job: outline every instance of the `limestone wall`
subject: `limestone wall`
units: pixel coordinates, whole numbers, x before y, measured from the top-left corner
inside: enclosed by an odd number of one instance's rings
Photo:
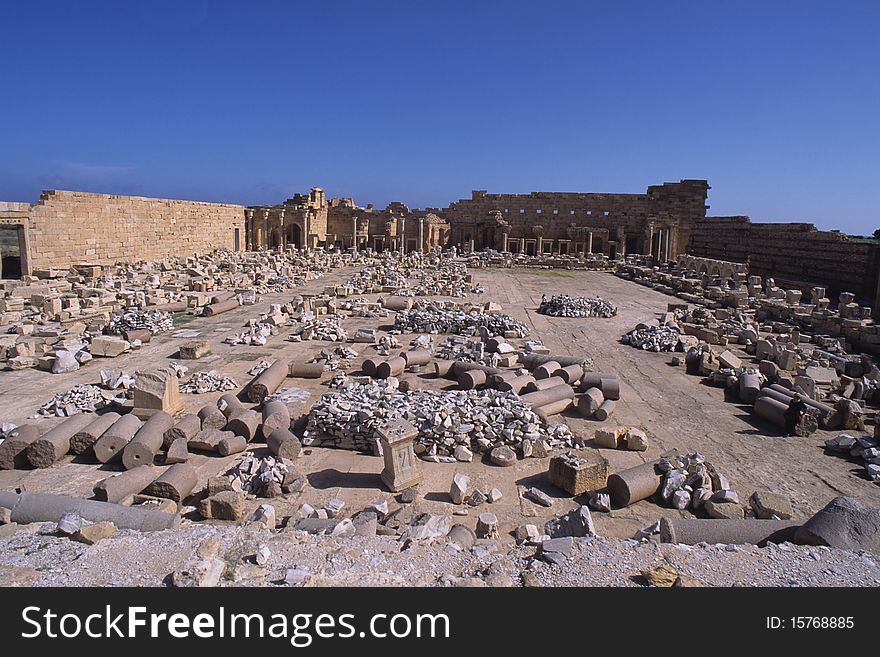
[[[209,252],[219,247],[235,248],[235,229],[239,230],[239,250],[245,248],[244,207],[237,205],[52,190],[44,192],[39,200],[29,211],[29,248],[32,269],[68,266],[83,262],[106,264],[121,261],[133,261]]]
[[[880,265],[880,247],[876,243],[855,241],[840,233],[818,230],[814,225],[805,223],[753,223],[745,216],[707,217],[695,222],[688,250],[691,255],[741,262],[749,262],[751,274],[779,279],[793,284],[806,283],[821,285],[828,288],[830,298],[835,298],[841,291],[853,292],[863,302],[873,305],[877,287],[878,269]]]

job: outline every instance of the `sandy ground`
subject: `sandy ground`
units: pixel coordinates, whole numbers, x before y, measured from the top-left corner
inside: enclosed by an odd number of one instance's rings
[[[620,337],[639,322],[652,319],[676,299],[604,272],[474,269],[474,279],[485,287],[485,294],[468,296],[472,301],[498,301],[508,313],[532,327],[531,339],[542,339],[554,354],[589,356],[598,370],[615,372],[620,376],[622,398],[608,425],[636,425],[646,430],[651,441],[647,453],[601,450],[615,471],[652,460],[669,449],[702,453],[727,477],[744,502],[755,489],[773,490],[791,496],[797,518],[806,518],[838,495],[849,495],[880,507],[880,487],[864,479],[856,465],[823,453],[823,439],[835,434],[818,432],[808,438],[783,437],[740,404],[725,400],[724,389],[712,387],[670,365],[671,354],[647,353],[619,343]],[[502,534],[526,522],[537,524],[580,503],[543,480],[547,459],[527,459],[510,468],[498,468],[477,460],[466,464],[421,464],[425,479],[421,489],[425,511],[451,513],[448,489],[454,472],[467,472],[478,489],[499,488],[504,497],[490,508],[499,518]],[[193,370],[217,369],[244,385],[250,378],[245,372],[262,358],[309,358],[333,343],[322,342],[293,343],[283,340],[289,331],[284,328],[262,348],[224,345],[221,340],[266,309],[269,303],[287,301],[298,292],[320,292],[325,286],[346,280],[353,269],[338,270],[291,293],[264,296],[260,303],[212,318],[196,318],[184,325],[211,340],[214,354],[198,361],[181,361]],[[160,364],[174,358],[179,344],[188,340],[164,334],[137,351],[114,359],[96,359],[75,373],[58,375],[32,370],[0,373],[0,420],[21,424],[56,392],[66,390],[76,383],[99,383],[99,369],[109,367],[131,371]],[[296,464],[310,484],[300,493],[273,500],[280,516],[291,514],[303,501],[318,505],[332,498],[341,498],[353,513],[378,498],[397,502],[380,484],[381,458],[315,447]],[[28,490],[90,496],[93,484],[114,471],[87,458],[66,458],[48,470],[0,471],[0,490],[24,485]],[[610,319],[574,319],[546,317],[535,313],[542,294],[602,295],[619,306],[619,315]],[[691,516],[644,501],[608,514],[594,514],[598,534],[623,539],[663,516]],[[539,485],[557,499],[549,510],[519,498],[522,486]],[[198,455],[193,461],[204,478],[224,471],[234,459]],[[359,326],[389,326],[394,319],[349,318],[342,324],[351,335]],[[307,388],[315,398],[327,391],[328,373],[321,382],[288,379],[285,385]],[[568,414],[564,418],[574,430],[589,435],[601,424]],[[182,395],[190,413],[220,396],[216,395]],[[356,344],[355,366],[376,351]],[[459,520],[474,527],[478,510]],[[58,420],[41,418],[33,422],[47,428]],[[451,385],[448,381],[435,382],[426,374],[425,383]],[[411,336],[401,336],[404,346]]]

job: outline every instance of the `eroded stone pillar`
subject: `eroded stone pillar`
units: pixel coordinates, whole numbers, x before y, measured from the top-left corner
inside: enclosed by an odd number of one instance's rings
[[[509,234],[505,231],[503,234],[503,252],[508,252],[508,244]],[[880,283],[878,283],[878,297],[880,297]]]
[[[400,251],[405,254],[406,252],[406,247],[405,224],[405,218],[401,217],[400,222]]]
[[[653,253],[654,227],[653,224],[649,226],[649,233],[648,246],[647,255],[652,257]]]
[[[588,237],[586,253],[591,254],[593,250],[593,233],[592,231],[588,231]]]
[[[358,249],[358,216],[352,217],[353,227],[353,236],[352,234],[353,240],[352,245],[355,251],[359,250]]]
[[[425,250],[425,246],[424,229],[425,219],[420,217],[419,222],[419,246],[418,251],[422,254]]]

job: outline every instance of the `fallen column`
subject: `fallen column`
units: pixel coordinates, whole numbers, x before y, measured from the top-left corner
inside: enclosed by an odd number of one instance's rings
[[[610,373],[585,372],[580,381],[581,388],[585,390],[594,387],[599,388],[602,392],[604,397],[608,399],[617,400],[620,398],[620,385],[618,375]]]
[[[132,439],[125,447],[122,454],[122,463],[126,470],[141,465],[152,465],[156,455],[163,446],[165,432],[174,425],[174,420],[169,414],[163,411],[157,411],[145,422]]]
[[[620,508],[626,507],[634,503],[648,498],[657,493],[662,484],[663,475],[657,471],[656,466],[661,462],[657,460],[631,468],[609,475],[607,485],[612,501]]]
[[[262,432],[264,437],[268,436],[276,429],[280,429],[289,430],[291,423],[291,418],[289,410],[286,404],[278,399],[264,404],[262,411]]]
[[[239,302],[237,298],[233,298],[225,301],[214,303],[204,307],[203,314],[204,316],[211,317],[233,310],[239,307]]]
[[[289,362],[280,358],[255,378],[248,387],[246,393],[249,400],[254,403],[262,403],[267,396],[274,393],[288,375],[289,369]]]
[[[234,433],[236,435],[244,437],[247,442],[251,442],[257,435],[261,422],[261,417],[256,411],[250,410],[246,410],[233,417],[226,426],[225,431]]]
[[[231,454],[243,452],[247,447],[247,441],[244,436],[238,435],[223,437],[217,444],[217,452],[222,456],[227,456]]]
[[[434,364],[435,375],[439,378],[454,378],[454,374],[452,369],[455,361],[439,359],[435,361]]]
[[[415,365],[424,365],[431,361],[433,354],[431,349],[418,348],[412,350],[400,352],[399,356],[405,359],[407,367]]]
[[[107,463],[118,457],[143,424],[139,418],[130,413],[120,417],[101,437],[94,445],[93,449],[96,457],[101,463]]]
[[[110,521],[120,529],[132,529],[142,531],[159,531],[176,527],[179,523],[179,516],[152,509],[124,506],[117,504],[68,496],[26,492],[19,494],[7,492],[0,492],[0,506],[11,508],[11,521],[21,524],[40,522],[58,522],[65,513],[72,513],[87,521],[94,522]]]
[[[744,402],[754,404],[761,389],[761,377],[757,374],[748,372],[741,375],[739,379],[739,397]]]
[[[29,463],[36,468],[45,468],[49,467],[65,455],[70,450],[70,440],[75,434],[89,425],[94,418],[87,414],[78,414],[68,418],[33,442],[27,447],[26,456]]]
[[[558,361],[550,360],[534,368],[533,375],[537,380],[547,379],[554,375],[557,369],[561,369],[562,365]]]
[[[219,398],[217,402],[217,406],[228,421],[246,409],[242,402],[238,399],[237,395],[230,393],[226,393]]]
[[[558,368],[552,375],[552,376],[561,378],[567,384],[573,385],[583,377],[584,373],[583,368],[578,364]]]
[[[532,409],[563,399],[573,399],[575,394],[573,389],[568,384],[562,384],[547,389],[529,393],[520,396],[521,400],[529,405]]]
[[[519,356],[520,363],[525,367],[530,370],[550,361],[555,361],[558,365],[563,367],[576,364],[583,366],[589,360],[583,357],[567,356],[555,356],[540,354],[535,354],[527,353]]]
[[[179,463],[171,466],[145,489],[143,493],[159,497],[170,499],[179,505],[185,498],[191,494],[198,482],[197,472],[193,466],[185,463]]]
[[[212,428],[221,429],[226,425],[227,421],[226,417],[220,409],[211,404],[201,407],[197,414],[201,424],[201,429]]]
[[[396,296],[391,296],[389,297],[382,298],[381,303],[383,308],[394,311],[410,310],[413,304],[413,299],[408,297]]]
[[[699,543],[736,545],[753,544],[761,547],[767,543],[792,542],[795,532],[801,525],[801,521],[789,520],[738,519],[695,519],[663,518],[660,522],[660,537],[662,542],[691,545]]]
[[[786,427],[786,421],[785,414],[789,407],[789,403],[781,401],[767,395],[762,395],[755,400],[754,409],[755,414],[777,426],[782,428]]]
[[[33,425],[22,425],[15,428],[0,445],[0,470],[5,470],[25,467],[27,463],[27,457],[26,453],[28,446],[39,438],[39,429]]]
[[[457,377],[458,382],[461,388],[467,390],[474,389],[487,383],[487,375],[485,371],[475,369],[471,369],[460,373]]]
[[[129,496],[137,494],[142,491],[158,477],[158,470],[148,465],[142,465],[104,479],[98,482],[93,489],[96,499],[107,502],[120,503]]]
[[[361,370],[368,376],[375,376],[377,365],[383,360],[376,358],[366,358],[362,364]]]
[[[296,378],[300,378],[317,379],[322,377],[324,373],[324,365],[320,363],[299,363],[291,362],[288,371],[288,376]]]
[[[200,416],[189,414],[180,417],[174,425],[165,431],[163,437],[164,447],[167,448],[176,440],[181,438],[188,442],[193,437],[202,429],[202,422]],[[222,413],[214,407],[206,407],[211,408],[215,411],[222,417]]]
[[[302,451],[302,446],[300,441],[291,431],[284,429],[276,429],[271,432],[266,440],[267,445],[270,451],[278,457],[293,460],[299,457]]]
[[[181,312],[185,312],[188,307],[186,301],[180,301],[176,302],[172,302],[163,304],[158,304],[145,307],[145,310],[152,310],[171,313]]]
[[[526,393],[530,393],[547,389],[560,385],[567,385],[565,381],[561,378],[556,376],[539,380],[535,380],[527,384],[524,389]]]
[[[569,408],[572,404],[574,400],[566,398],[537,407],[533,407],[532,409],[546,425],[548,424],[549,417],[563,412]]]
[[[577,398],[577,409],[583,417],[592,418],[596,412],[605,401],[603,394],[599,388],[594,387],[587,390]]]
[[[399,356],[388,359],[378,364],[376,368],[376,372],[375,376],[378,378],[386,379],[392,376],[397,376],[403,372],[406,366],[406,360]]]
[[[497,389],[501,391],[511,391],[517,394],[519,394],[523,392],[527,386],[535,381],[534,376],[527,374],[504,380],[497,385]]]
[[[103,434],[108,429],[121,417],[118,413],[113,412],[109,412],[99,416],[95,419],[87,426],[70,438],[70,451],[75,454],[80,455],[86,453],[97,441]]]
[[[612,415],[615,408],[615,402],[610,399],[606,399],[599,407],[594,414],[595,419],[599,421],[605,421]]]

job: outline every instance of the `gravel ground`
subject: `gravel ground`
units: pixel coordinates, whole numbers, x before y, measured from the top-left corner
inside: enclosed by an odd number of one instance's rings
[[[535,557],[537,548],[498,541],[479,541],[471,552],[462,551],[443,540],[405,544],[394,537],[354,537],[340,539],[310,535],[290,530],[270,532],[257,525],[187,524],[176,530],[146,534],[126,530],[90,546],[54,534],[55,523],[0,527],[0,585],[49,586],[168,586],[172,571],[193,566],[205,552],[215,552],[227,563],[221,586],[283,586],[288,569],[304,570],[304,586],[646,586],[642,571],[669,563],[681,576],[708,586],[880,586],[880,564],[875,554],[781,544],[766,547],[710,545],[682,546],[599,537],[575,539],[570,557],[562,565],[550,565]],[[271,553],[264,565],[257,565],[253,556],[262,545]]]

